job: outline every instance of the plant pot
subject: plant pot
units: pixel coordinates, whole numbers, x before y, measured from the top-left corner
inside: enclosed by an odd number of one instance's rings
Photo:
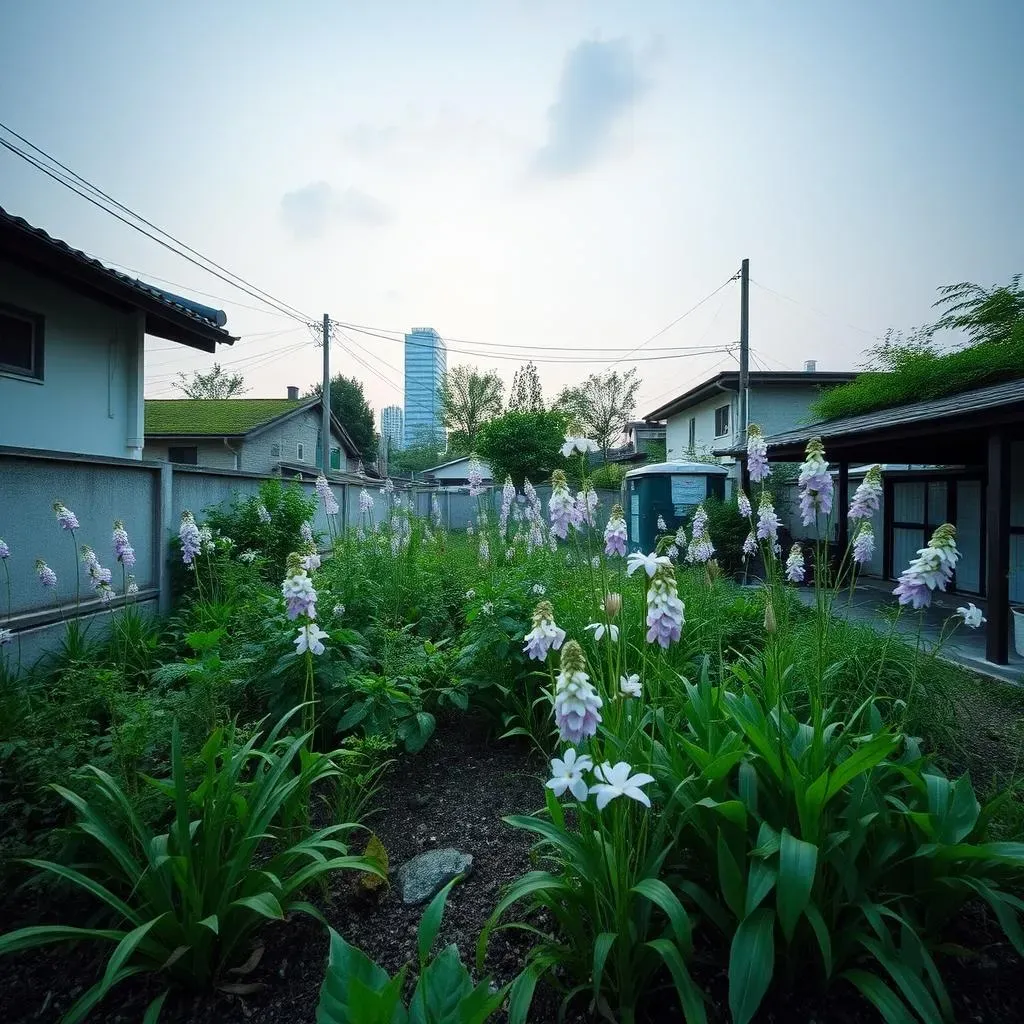
[[[1024,658],[1024,608],[1011,608],[1014,625],[1014,645],[1017,654]]]

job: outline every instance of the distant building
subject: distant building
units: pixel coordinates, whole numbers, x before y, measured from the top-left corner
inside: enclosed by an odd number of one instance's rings
[[[404,416],[402,408],[396,404],[382,409],[380,415],[380,434],[388,452],[399,450],[404,446]]]
[[[433,328],[415,328],[405,338],[405,372],[404,447],[443,441],[444,431],[439,390],[446,370],[446,347],[440,335]]]
[[[423,471],[422,475],[425,481],[438,484],[445,487],[459,487],[469,485],[469,467],[472,457],[467,455],[430,468]],[[489,485],[493,483],[493,476],[491,468],[486,462],[477,460],[480,470],[482,483]]]

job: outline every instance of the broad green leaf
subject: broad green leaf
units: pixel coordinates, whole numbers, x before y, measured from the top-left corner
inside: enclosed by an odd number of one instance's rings
[[[284,916],[283,910],[277,898],[269,892],[264,892],[240,898],[227,905],[229,910],[234,907],[245,907],[264,917],[273,920],[281,920]]]
[[[692,924],[686,911],[679,899],[666,883],[659,878],[644,878],[634,886],[631,891],[643,896],[663,910],[669,919],[676,942],[687,956],[692,952]]]
[[[62,1018],[61,1024],[80,1024],[86,1020],[96,1006],[111,989],[121,982],[131,977],[147,972],[150,968],[140,965],[129,967],[123,967],[113,975],[111,981],[106,985],[106,978],[100,980],[83,993],[67,1011]]]
[[[157,1024],[162,1008],[170,990],[165,990],[162,994],[153,1000],[149,1005],[146,1010],[141,1024]]]
[[[540,975],[537,967],[530,963],[515,980],[511,986],[507,1010],[509,1024],[526,1024],[535,989]]]
[[[968,775],[964,775],[952,785],[952,795],[948,812],[942,825],[942,838],[944,842],[956,844],[961,842],[973,831],[981,812],[981,806],[976,797]]]
[[[731,944],[729,966],[729,1004],[734,1024],[748,1024],[758,1009],[772,979],[774,968],[774,912],[767,908],[761,908],[741,921]]]
[[[745,827],[746,821],[746,808],[739,800],[717,801],[709,796],[698,801],[695,805],[710,808],[733,824],[741,828]]]
[[[136,926],[142,923],[137,912],[104,886],[75,869],[55,862],[27,858],[21,861],[69,881],[101,900],[117,912],[129,923]]]
[[[436,939],[441,923],[447,898],[454,885],[461,880],[461,875],[448,883],[435,895],[422,915],[418,929],[417,936],[418,955],[422,969],[426,964],[432,947]]]
[[[889,975],[901,991],[903,996],[925,1024],[942,1024],[942,1017],[934,999],[922,980],[899,957],[893,949],[892,953],[882,942],[870,937],[863,937],[860,941],[863,946],[872,953],[879,964]]]
[[[328,929],[330,937],[329,959],[321,990],[316,1019],[319,1024],[376,1024],[374,1018],[367,1016],[368,1007],[380,1005],[366,995],[384,993],[391,982],[386,972],[366,956],[362,951],[348,943],[333,929]],[[356,1002],[360,1004],[358,1011],[362,1016],[357,1016]],[[396,978],[405,980],[400,973]]]
[[[166,915],[161,915],[128,932],[121,940],[109,959],[100,984],[100,990],[98,998],[102,999],[119,980],[123,978],[122,970],[128,966],[128,962],[150,930],[160,923]]]
[[[753,858],[750,863],[747,880],[747,886],[745,906],[745,912],[748,916],[760,905],[776,884],[778,873],[774,865],[763,859]]]
[[[787,942],[791,942],[798,921],[809,901],[814,884],[818,851],[816,846],[792,836],[787,828],[781,833],[776,904],[780,925]]]
[[[878,1010],[887,1024],[919,1024],[909,1012],[897,995],[877,976],[862,970],[847,970],[841,976],[850,981]]]
[[[198,922],[198,926],[204,927],[208,929],[215,935],[219,934],[219,921],[216,914],[212,914]]]
[[[826,977],[831,977],[833,966],[831,940],[828,928],[818,908],[813,902],[809,902],[804,909],[804,913],[815,934],[821,954]]]
[[[409,1024],[456,1024],[459,1020],[458,1010],[461,1002],[474,989],[468,971],[462,963],[456,946],[452,944],[445,948],[420,976],[409,1007]]]
[[[1015,906],[1016,902],[1010,895],[993,888],[980,880],[965,876],[960,880],[977,892],[988,904],[995,914],[1005,934],[1020,956],[1024,956],[1024,936]]]
[[[707,1018],[703,993],[693,980],[686,968],[685,963],[678,948],[666,938],[658,938],[645,943],[648,947],[656,951],[670,971],[683,1011],[685,1024],[706,1024]]]
[[[605,964],[608,956],[617,938],[617,934],[612,932],[602,932],[594,939],[592,965],[593,992],[595,1001],[599,998],[601,990],[601,983]]]
[[[738,921],[744,917],[745,907],[745,889],[743,875],[740,867],[737,863],[720,829],[717,834],[717,846],[718,880],[724,899]]]

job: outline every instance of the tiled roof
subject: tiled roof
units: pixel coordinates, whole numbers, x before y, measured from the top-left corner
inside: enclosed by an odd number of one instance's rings
[[[270,398],[236,399],[148,399],[145,403],[145,435],[184,436],[241,436],[281,416],[310,406],[319,400],[297,400]]]
[[[0,233],[34,242],[36,253],[41,249],[88,274],[94,287],[110,291],[119,297],[134,296],[149,312],[163,310],[177,321],[191,322],[204,338],[230,344],[236,339],[213,318],[203,315],[195,309],[176,301],[170,294],[111,268],[83,252],[0,207]]]

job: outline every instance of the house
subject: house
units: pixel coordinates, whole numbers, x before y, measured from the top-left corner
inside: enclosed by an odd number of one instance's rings
[[[422,471],[424,480],[447,487],[467,486],[469,466],[472,456],[467,455]],[[476,460],[481,468],[482,480],[485,485],[493,484],[493,475],[490,466],[482,461]]]
[[[144,445],[144,335],[149,335],[210,353],[235,340],[225,329],[225,313],[161,290],[116,271],[0,208],[0,444],[14,448],[75,452],[85,455],[141,459]]]
[[[648,454],[652,443],[660,449],[654,453],[661,458],[660,445],[666,443],[666,423],[659,421],[639,420],[626,423],[625,431],[628,443],[634,452]]]
[[[299,399],[298,388],[290,387],[286,398],[172,399],[150,399],[145,402],[145,458],[176,463],[270,474],[280,472],[281,468],[321,467],[321,406],[319,398]],[[360,453],[346,430],[331,414],[331,469],[343,472],[356,470]]]
[[[692,388],[647,414],[645,420],[666,420],[666,458],[670,461],[702,460],[710,457],[715,449],[729,450],[746,441],[738,436],[739,412],[739,371],[725,371]],[[748,423],[757,423],[765,434],[788,430],[812,419],[811,407],[823,387],[835,386],[852,380],[857,374],[852,372],[817,372],[810,361],[805,371],[755,371],[748,374]],[[722,460],[729,470],[726,495],[732,493],[739,481],[739,465],[732,457]]]
[[[928,540],[935,527],[947,521],[956,527],[960,555],[949,592],[985,601],[986,659],[1003,666],[1010,660],[1010,605],[1024,605],[1024,378],[943,397],[765,434],[770,461],[800,461],[811,437],[822,438],[829,461],[837,469],[836,506],[846,510],[858,466],[899,463],[900,469],[883,474],[883,502],[874,524],[878,573],[893,581]],[[839,515],[835,533],[839,548],[845,549],[848,539],[848,517]],[[743,447],[737,444],[729,453],[743,458]],[[946,465],[933,465],[938,457]]]

